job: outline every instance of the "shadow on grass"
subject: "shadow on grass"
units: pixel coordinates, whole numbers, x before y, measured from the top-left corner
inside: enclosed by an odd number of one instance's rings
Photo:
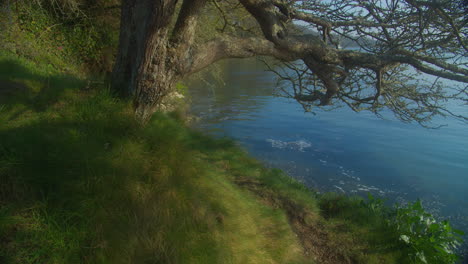
[[[113,180],[119,182],[118,189],[125,185],[123,174],[113,164],[109,164],[109,142],[118,135],[114,131],[125,131],[126,127],[117,125],[108,126],[89,120],[63,120],[57,121],[46,120],[10,129],[2,127],[0,134],[0,246],[0,256],[6,258],[5,263],[19,263],[17,259],[7,259],[14,254],[23,263],[32,263],[47,262],[52,259],[64,263],[82,263],[78,256],[87,256],[100,247],[95,244],[99,237],[90,236],[95,230],[90,229],[91,223],[96,223],[96,218],[100,218],[99,209],[107,207],[100,196],[105,194],[101,181],[108,181],[111,186]],[[122,200],[128,199],[129,194],[121,192]]]
[[[159,113],[152,124],[142,129],[134,120],[128,103],[116,99],[107,91],[79,91],[87,85],[84,80],[44,69],[17,58],[11,59],[2,55],[0,59],[0,263],[86,263],[104,260],[110,263],[135,261],[140,264],[149,259],[154,263],[167,263],[188,257],[198,249],[200,256],[206,259],[215,258],[218,251],[208,250],[216,247],[208,231],[210,223],[216,222],[215,215],[202,208],[207,202],[206,196],[198,193],[195,182],[200,174],[188,147],[188,132],[179,122]],[[188,246],[190,236],[199,239],[197,245]],[[221,210],[216,202],[209,203],[210,210]]]
[[[83,88],[87,85],[85,81],[72,76],[58,73],[48,73],[48,69],[41,69],[41,72],[31,70],[36,66],[32,66],[14,59],[0,59],[0,104],[10,108],[15,105],[20,104],[31,110],[39,112],[46,110],[49,105],[57,103],[66,91]],[[20,114],[15,115],[19,116]]]
[[[198,191],[196,181],[199,173],[191,152],[187,147],[188,133],[179,122],[163,115],[157,115],[151,124],[142,129],[124,108],[129,106],[103,92],[88,98],[74,98],[66,100],[60,116],[52,118],[47,114],[35,113],[38,117],[35,122],[25,122],[20,126],[3,123],[0,132],[0,260],[4,263],[83,263],[92,262],[101,257],[112,263],[129,263],[125,260],[141,263],[149,259],[155,263],[169,263],[189,256],[198,250],[205,259],[214,259],[219,252],[207,249],[215,247],[208,225],[216,223],[215,212],[206,214],[206,209],[196,209],[206,205],[206,197]],[[199,237],[200,243],[188,247],[192,237]],[[211,210],[218,211],[222,208],[211,202]]]

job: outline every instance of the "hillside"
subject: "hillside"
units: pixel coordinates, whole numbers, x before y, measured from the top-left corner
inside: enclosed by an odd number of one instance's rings
[[[115,97],[109,86],[108,73],[113,57],[105,54],[115,46],[115,24],[105,28],[98,13],[78,21],[66,17],[61,20],[42,10],[20,5],[16,15],[1,17],[0,70],[0,263],[286,263],[421,263],[420,251],[429,258],[449,262],[456,256],[441,253],[439,245],[454,237],[448,223],[430,227],[440,234],[434,237],[431,233],[406,233],[406,228],[419,224],[419,215],[425,212],[415,204],[400,210],[385,207],[380,199],[349,197],[332,194],[318,194],[278,170],[266,168],[229,139],[215,139],[186,127],[182,111],[158,112],[144,128],[135,120],[131,102]],[[406,243],[404,237],[421,237],[418,245]]]

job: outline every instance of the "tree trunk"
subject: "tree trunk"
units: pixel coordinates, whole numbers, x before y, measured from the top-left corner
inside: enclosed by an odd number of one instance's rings
[[[177,0],[123,0],[122,5],[119,47],[117,57],[112,76],[112,87],[122,97],[134,96],[134,104],[137,118],[144,123],[148,121],[155,109],[162,99],[173,87],[179,78],[175,72],[174,68],[170,66],[173,56],[170,51],[168,30],[170,23],[173,17]]]

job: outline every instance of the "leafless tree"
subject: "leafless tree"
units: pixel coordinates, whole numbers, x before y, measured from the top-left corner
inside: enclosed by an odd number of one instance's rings
[[[288,85],[287,94],[302,103],[306,109],[316,106],[326,106],[341,102],[356,111],[369,110],[377,114],[384,108],[392,110],[402,121],[415,121],[425,125],[434,115],[448,115],[468,122],[468,117],[453,112],[446,108],[446,103],[452,100],[464,104],[468,103],[467,34],[468,34],[466,8],[463,1],[445,0],[373,0],[369,1],[353,0],[308,1],[288,0],[211,0],[186,0],[182,2],[180,12],[176,13],[177,0],[123,0],[119,54],[114,70],[114,86],[122,94],[134,97],[137,117],[144,122],[148,120],[162,98],[170,91],[177,81],[222,59],[268,56],[285,63],[281,68],[271,67]],[[228,34],[221,29],[216,37],[203,43],[194,42],[197,32],[197,22],[207,5],[215,5],[219,11],[217,15],[224,20],[225,27],[231,25],[242,27],[229,14],[225,3],[236,4],[246,10],[257,23],[258,30],[249,28],[242,34]],[[443,87],[438,79],[448,79],[458,84]]]

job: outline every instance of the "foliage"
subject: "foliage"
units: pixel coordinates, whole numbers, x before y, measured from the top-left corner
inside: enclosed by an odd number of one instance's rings
[[[447,220],[439,222],[430,214],[425,211],[420,200],[418,200],[413,203],[396,208],[396,215],[391,224],[395,225],[397,230],[400,235],[400,239],[406,243],[410,248],[412,259],[415,263],[455,263],[458,259],[455,251],[462,241],[461,236],[463,233],[451,227]]]
[[[378,238],[375,242],[374,247],[380,247],[378,243],[385,241],[386,246],[399,248],[404,251],[401,261],[405,263],[445,263],[443,264],[455,263],[458,259],[456,252],[457,247],[461,245],[461,238],[462,232],[452,228],[447,220],[439,222],[430,214],[425,211],[420,200],[418,200],[405,206],[399,206],[393,207],[386,206],[383,199],[375,197],[369,193],[366,200],[356,197],[352,198],[348,198],[342,195],[332,194],[326,194],[320,197],[319,204],[325,216],[330,220],[337,219],[347,220],[349,225],[356,225],[356,223],[366,226],[374,226],[373,235],[379,236],[385,234],[389,237],[385,238]],[[387,233],[381,231],[387,229]]]
[[[0,42],[0,47],[41,63],[45,62],[52,65],[57,69],[64,70],[70,72],[71,65],[86,65],[80,68],[95,72],[110,72],[118,39],[118,29],[119,21],[115,17],[117,9],[106,10],[104,5],[115,1],[95,1],[84,3],[73,1],[38,1],[17,1],[14,6],[5,7],[5,12],[9,13],[9,18],[0,19],[0,23],[4,28],[2,33],[3,38]]]
[[[455,263],[458,259],[456,252],[457,248],[461,245],[463,232],[452,228],[447,220],[442,221],[438,221],[429,213],[425,211],[420,200],[410,203],[405,206],[396,206],[393,208],[385,207],[384,200],[375,197],[369,193],[367,201],[363,202],[367,208],[376,214],[384,216],[387,220],[388,227],[394,229],[400,240],[405,244],[412,263]]]
[[[180,82],[176,84],[176,91],[181,94],[185,96],[186,94],[187,96],[188,86],[183,83]]]
[[[387,211],[388,207],[381,207],[382,211],[373,209],[380,208],[380,202],[376,205],[372,202],[367,201],[360,197],[348,197],[342,194],[330,193],[326,193],[319,196],[319,204],[322,214],[333,231],[333,236],[339,241],[344,241],[344,245],[340,245],[343,251],[347,252],[347,255],[353,256],[354,263],[407,263],[408,259],[403,249],[402,244],[398,239],[398,235],[394,229],[388,227],[387,220],[387,214],[382,212]]]
[[[370,193],[368,193],[368,196],[366,201],[364,202],[363,200],[363,202],[368,209],[376,214],[377,214],[381,215],[385,213],[385,211],[389,211],[388,210],[385,206],[384,201],[385,203],[384,199],[376,197],[375,197]]]

